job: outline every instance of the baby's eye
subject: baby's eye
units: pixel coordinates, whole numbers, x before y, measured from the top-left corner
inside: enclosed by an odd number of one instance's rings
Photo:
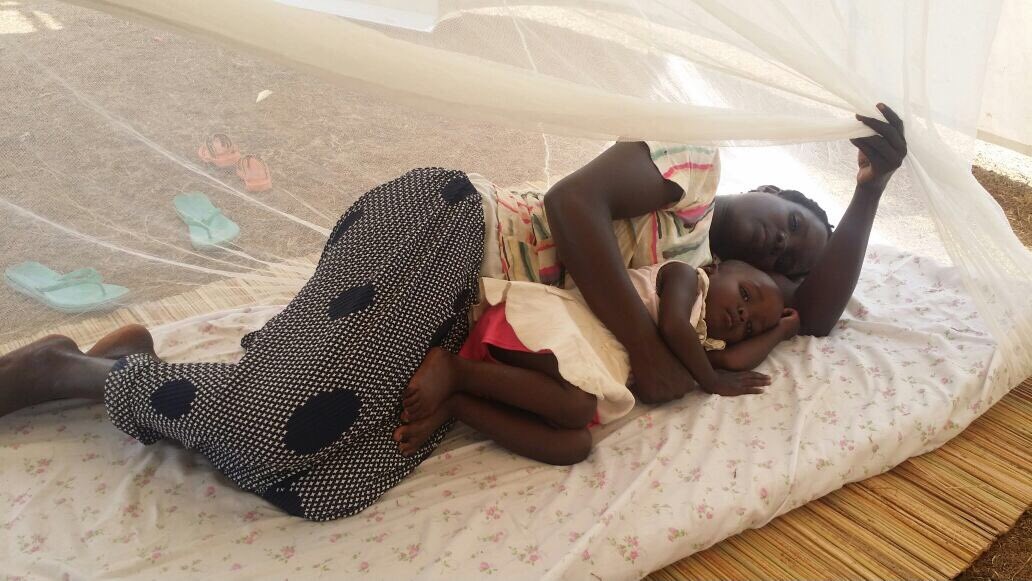
[[[742,297],[745,302],[749,302],[750,298],[749,292],[747,290],[744,286],[740,286],[740,293]]]
[[[791,232],[797,231],[799,227],[799,218],[797,214],[794,213],[790,215],[789,222],[789,228]]]

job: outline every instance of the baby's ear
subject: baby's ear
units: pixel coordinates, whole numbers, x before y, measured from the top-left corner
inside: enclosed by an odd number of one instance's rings
[[[718,263],[711,263],[700,267],[708,276],[712,276],[714,274],[718,271]]]

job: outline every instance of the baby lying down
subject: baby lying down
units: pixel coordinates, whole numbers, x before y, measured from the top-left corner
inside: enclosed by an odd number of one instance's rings
[[[431,349],[403,395],[402,425],[393,434],[403,454],[413,454],[438,427],[451,418],[462,421],[515,453],[546,463],[565,465],[585,460],[593,445],[589,426],[609,422],[629,412],[635,401],[627,385],[633,381],[626,351],[593,314],[578,292],[536,284],[483,279],[487,309],[477,321],[458,356],[439,348]],[[759,364],[779,342],[795,336],[799,326],[798,313],[785,307],[778,287],[767,274],[741,261],[727,261],[697,269],[682,262],[671,262],[628,271],[631,280],[664,339],[704,392],[726,396],[759,393],[771,378],[749,370]]]

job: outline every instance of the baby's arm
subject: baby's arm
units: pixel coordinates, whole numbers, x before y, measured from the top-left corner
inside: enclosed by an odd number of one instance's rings
[[[756,336],[729,346],[725,350],[707,352],[708,358],[713,367],[727,370],[738,371],[751,370],[762,362],[779,342],[790,339],[798,333],[800,323],[798,313],[793,309],[786,309],[776,326]]]
[[[691,374],[702,390],[708,393],[729,396],[762,393],[761,387],[770,383],[770,377],[753,372],[718,373],[711,364],[690,320],[691,312],[698,295],[698,276],[694,268],[687,264],[678,262],[670,262],[662,267],[657,278],[657,289],[660,299],[658,316],[660,333],[666,343]]]

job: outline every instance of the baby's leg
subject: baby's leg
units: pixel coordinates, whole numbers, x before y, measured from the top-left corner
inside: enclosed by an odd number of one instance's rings
[[[592,445],[592,437],[584,422],[577,428],[567,428],[555,427],[544,422],[541,417],[529,412],[463,393],[454,393],[429,417],[413,421],[398,428],[395,437],[404,455],[419,449],[425,439],[450,417],[464,422],[512,452],[542,462],[555,465],[568,465],[580,462],[589,455]]]
[[[559,374],[556,360],[552,355],[509,351],[491,347],[491,353],[501,364],[463,359],[441,349],[432,349],[412,379],[403,396],[404,411],[402,420],[420,420],[434,415],[445,400],[454,393],[462,393],[501,403],[530,412],[560,428],[583,428],[595,417],[596,398],[566,382]]]
[[[486,435],[503,447],[517,454],[542,462],[555,465],[568,465],[577,463],[587,458],[592,447],[592,437],[585,423],[576,428],[553,427],[541,421],[540,417],[524,411],[461,393],[452,397],[449,404],[454,418],[467,424]]]

